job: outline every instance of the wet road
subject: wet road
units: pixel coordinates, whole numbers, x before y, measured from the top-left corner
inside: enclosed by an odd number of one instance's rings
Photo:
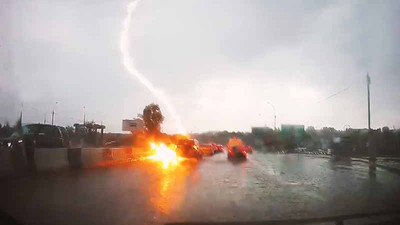
[[[400,205],[400,176],[378,168],[376,178],[369,178],[367,165],[360,162],[343,161],[337,162],[324,158],[294,155],[264,154],[255,152],[247,161],[235,163],[228,161],[225,154],[218,154],[199,163],[187,161],[166,170],[157,162],[143,161],[91,169],[46,173],[18,178],[1,180],[0,191],[0,209],[8,213],[21,222],[28,224],[153,224],[175,221],[246,221],[314,217],[398,209]]]

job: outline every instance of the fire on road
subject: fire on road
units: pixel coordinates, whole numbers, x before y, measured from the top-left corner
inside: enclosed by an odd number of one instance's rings
[[[168,146],[163,143],[159,143],[157,144],[153,142],[150,144],[151,150],[155,151],[153,155],[147,157],[147,158],[152,160],[161,162],[163,164],[163,168],[166,169],[170,166],[174,166],[184,159],[183,157],[177,155],[176,150],[177,146],[172,144]]]

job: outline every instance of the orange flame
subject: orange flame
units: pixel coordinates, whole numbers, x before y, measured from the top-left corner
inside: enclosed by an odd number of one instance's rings
[[[150,145],[151,149],[155,151],[155,155],[148,156],[148,159],[151,159],[155,161],[159,161],[163,163],[163,168],[166,169],[171,165],[177,165],[181,160],[182,162],[183,158],[177,155],[175,151],[176,149],[176,145],[170,145],[169,147],[162,143],[157,144],[152,142]]]

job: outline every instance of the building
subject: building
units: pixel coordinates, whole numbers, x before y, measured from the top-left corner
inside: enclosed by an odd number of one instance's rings
[[[129,131],[133,133],[144,129],[144,123],[143,119],[139,118],[134,118],[136,119],[126,119],[122,121],[122,131]]]

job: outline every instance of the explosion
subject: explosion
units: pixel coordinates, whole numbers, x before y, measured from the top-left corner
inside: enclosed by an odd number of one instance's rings
[[[159,161],[163,163],[163,168],[166,169],[171,165],[177,165],[181,160],[182,162],[183,158],[177,155],[175,149],[176,151],[176,145],[170,145],[169,147],[163,143],[159,143],[158,146],[156,143],[152,142],[150,145],[151,149],[155,151],[155,155],[148,156],[148,159],[151,159],[155,161]]]

